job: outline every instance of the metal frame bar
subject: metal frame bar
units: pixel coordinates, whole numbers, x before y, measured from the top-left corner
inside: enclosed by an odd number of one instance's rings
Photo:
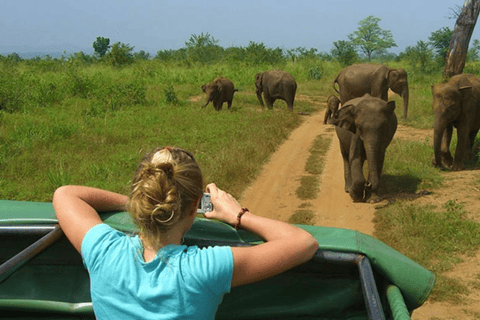
[[[24,265],[24,264],[54,243],[63,235],[63,232],[58,224],[54,229],[38,240],[14,256],[5,262],[0,266],[0,283],[4,281],[11,274],[17,270]]]

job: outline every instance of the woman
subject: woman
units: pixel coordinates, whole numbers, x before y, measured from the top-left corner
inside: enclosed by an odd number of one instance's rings
[[[257,234],[265,239],[265,243],[251,247],[211,247],[202,249],[182,245],[182,238],[194,223],[197,207],[203,195],[203,178],[199,167],[193,156],[183,149],[166,147],[155,149],[142,160],[136,171],[129,197],[108,191],[83,186],[63,186],[56,190],[52,201],[59,223],[68,239],[81,254],[90,275],[92,301],[96,319],[213,319],[224,294],[232,287],[243,285],[271,277],[309,260],[317,250],[319,244],[308,232],[289,224],[257,216],[242,208],[235,199],[212,183],[205,188],[211,195],[214,210],[205,214],[207,219],[215,219]],[[130,237],[104,224],[98,212],[126,210],[130,212],[139,229],[139,236]]]

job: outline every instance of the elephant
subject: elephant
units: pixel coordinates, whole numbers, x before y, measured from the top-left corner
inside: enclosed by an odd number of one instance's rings
[[[341,105],[340,99],[336,96],[334,95],[332,95],[327,98],[327,109],[325,112],[324,120],[324,124],[327,124],[328,120],[335,115]]]
[[[234,84],[228,79],[223,77],[219,77],[214,79],[212,83],[206,84],[202,86],[202,91],[207,94],[207,98],[206,103],[204,106],[205,108],[212,100],[214,108],[218,111],[222,110],[222,104],[227,101],[228,109],[230,109],[232,104],[234,93],[238,91],[238,89],[235,89]]]
[[[256,79],[255,83],[256,89],[256,94],[262,108],[264,107],[263,99],[261,94],[263,94],[267,108],[272,109],[276,99],[281,99],[286,102],[289,110],[293,110],[294,101],[297,88],[297,84],[292,75],[283,71],[275,70],[265,72],[256,74]]]
[[[437,167],[444,168],[444,164],[455,171],[464,169],[464,162],[470,158],[473,145],[476,135],[480,128],[480,78],[471,74],[460,74],[452,77],[448,82],[439,84],[432,86],[432,104],[434,115],[434,156],[433,165]],[[454,126],[457,130],[457,144],[454,159],[452,156],[449,149]]]
[[[354,98],[361,97],[367,93],[374,97],[380,98],[388,102],[388,88],[401,96],[403,100],[403,117],[407,119],[408,106],[409,100],[409,92],[407,74],[404,69],[393,69],[383,65],[373,64],[355,64],[342,69],[333,82],[333,87],[336,92],[339,93],[341,102],[343,103]],[[338,83],[339,90],[335,87]]]
[[[397,118],[394,111],[395,107],[395,101],[385,101],[367,94],[362,97],[352,99],[344,103],[328,122],[336,126],[336,131],[340,144],[344,163],[345,179],[345,188],[354,202],[365,201],[372,203],[377,202],[381,199],[377,194],[383,167],[386,150],[393,138],[397,128]],[[366,182],[363,173],[363,166],[366,159],[368,163],[368,177]]]

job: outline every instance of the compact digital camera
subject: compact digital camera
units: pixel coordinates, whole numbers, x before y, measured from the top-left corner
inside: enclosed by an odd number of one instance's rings
[[[207,212],[209,212],[213,210],[213,205],[211,201],[211,197],[210,193],[204,193],[204,194],[201,200],[197,209],[197,214],[203,214]]]

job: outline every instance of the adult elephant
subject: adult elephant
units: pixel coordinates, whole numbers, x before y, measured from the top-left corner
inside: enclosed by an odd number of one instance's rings
[[[214,79],[212,83],[206,84],[202,86],[202,91],[206,93],[207,97],[206,104],[203,106],[205,107],[212,101],[215,110],[220,111],[224,102],[227,102],[228,108],[229,110],[232,104],[234,93],[239,89],[235,89],[233,82],[226,78],[222,77],[217,77],[219,78]]]
[[[476,135],[480,128],[480,78],[470,74],[460,74],[452,77],[448,82],[439,84],[432,87],[434,119],[434,159],[433,164],[438,167],[449,166],[453,170],[460,170],[464,168],[464,162],[470,158],[473,145]],[[454,126],[457,130],[457,144],[455,152],[455,156],[453,159],[449,149]]]
[[[262,96],[262,92],[268,109],[273,109],[273,103],[278,99],[284,100],[287,104],[289,110],[293,110],[294,101],[297,88],[297,84],[292,75],[283,71],[275,70],[265,72],[256,74],[255,87],[256,85],[256,94],[262,108],[264,107]]]
[[[340,143],[345,173],[345,189],[354,201],[378,202],[380,199],[377,193],[383,168],[386,149],[392,140],[397,128],[397,118],[394,111],[395,107],[395,101],[387,102],[381,99],[367,95],[347,101],[342,106],[332,117],[328,123],[336,125],[336,132]],[[363,166],[366,159],[368,163],[368,177],[366,182],[363,173]]]
[[[338,75],[333,82],[333,87],[336,92],[339,93],[341,102],[343,103],[354,98],[361,97],[367,93],[374,97],[380,98],[388,102],[388,88],[401,96],[403,100],[403,115],[406,120],[407,116],[409,99],[409,92],[407,74],[404,69],[393,69],[384,65],[372,64],[354,64],[343,69]],[[339,90],[335,87],[338,82]]]

